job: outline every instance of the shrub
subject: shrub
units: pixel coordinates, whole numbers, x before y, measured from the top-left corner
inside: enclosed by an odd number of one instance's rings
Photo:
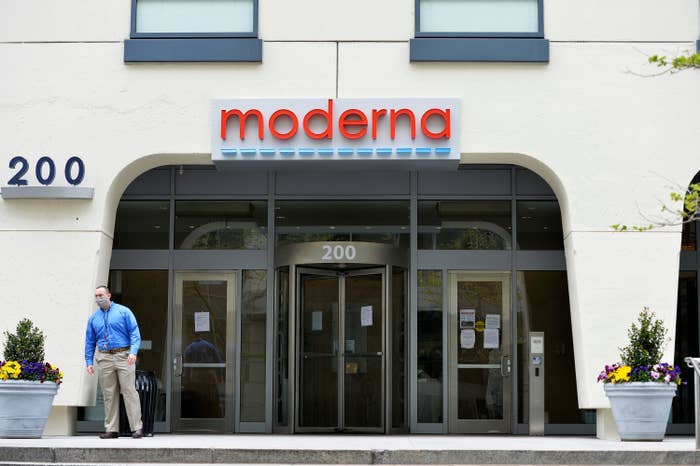
[[[6,340],[4,355],[5,360],[36,362],[44,361],[45,356],[44,351],[44,344],[45,338],[42,331],[35,327],[29,319],[23,319],[18,323],[15,334],[4,332]]]

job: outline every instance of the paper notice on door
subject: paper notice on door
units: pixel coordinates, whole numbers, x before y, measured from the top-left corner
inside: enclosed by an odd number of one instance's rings
[[[361,326],[372,326],[373,324],[373,309],[371,305],[366,305],[368,306],[362,306],[361,309]]]
[[[498,329],[500,328],[500,324],[501,318],[500,314],[488,314],[486,315],[485,324],[485,328],[489,329]]]
[[[464,349],[473,349],[475,345],[475,331],[472,329],[462,329],[460,332],[460,347]]]
[[[460,309],[459,314],[460,324],[460,328],[463,329],[467,328],[473,329],[475,326],[475,320],[476,309]]]
[[[349,339],[345,341],[345,352],[348,353],[354,353],[355,351],[355,340]]]
[[[312,314],[312,331],[321,331],[323,327],[323,311],[313,311]]]
[[[203,311],[201,312],[194,312],[194,320],[195,332],[210,332],[210,313]]]
[[[495,349],[499,348],[499,329],[487,328],[484,331],[484,349]]]

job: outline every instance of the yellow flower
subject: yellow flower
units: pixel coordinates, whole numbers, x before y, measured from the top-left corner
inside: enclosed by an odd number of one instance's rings
[[[0,369],[0,379],[4,380],[9,379],[17,379],[21,372],[21,367],[19,363],[15,361],[7,361]]]
[[[609,375],[609,378],[612,383],[628,382],[630,379],[630,375],[632,368],[629,366],[620,366],[614,371]]]

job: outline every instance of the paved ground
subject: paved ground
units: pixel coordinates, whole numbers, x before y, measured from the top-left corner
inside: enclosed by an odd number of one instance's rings
[[[599,440],[593,437],[580,437],[551,436],[543,437],[511,436],[471,436],[417,435],[405,436],[333,435],[178,435],[159,434],[150,438],[138,439],[125,438],[102,440],[96,436],[48,437],[40,439],[0,439],[0,465],[19,464],[74,464],[84,466],[95,464],[175,464],[397,464],[504,464],[547,464],[552,465],[575,464],[650,464],[657,465],[700,464],[700,454],[695,451],[695,439],[691,437],[668,437],[662,442],[620,442]]]

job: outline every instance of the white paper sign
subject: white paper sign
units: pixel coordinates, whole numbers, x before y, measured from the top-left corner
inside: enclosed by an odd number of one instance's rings
[[[355,340],[349,339],[345,341],[345,351],[348,353],[354,353],[355,351]]]
[[[313,311],[312,314],[312,331],[321,331],[323,327],[323,311]]]
[[[543,337],[539,336],[531,336],[530,339],[530,352],[533,353],[544,353],[544,341]]]
[[[362,306],[361,309],[361,326],[372,326],[373,324],[373,315],[372,313],[373,309],[371,305],[366,305],[368,306]]]
[[[475,331],[472,329],[462,329],[460,333],[460,347],[466,349],[473,349],[475,345]]]
[[[499,329],[500,327],[500,318],[501,318],[500,314],[488,314],[486,315],[485,324],[485,328]]]
[[[195,312],[194,315],[195,332],[210,332],[210,313],[203,311],[201,312]]]
[[[469,328],[473,329],[475,326],[475,319],[476,309],[460,309],[459,319],[460,319],[460,329]]]
[[[141,344],[139,348],[139,350],[151,350],[152,348],[152,340],[141,340]]]
[[[495,349],[499,348],[499,329],[484,329],[484,349]]]

